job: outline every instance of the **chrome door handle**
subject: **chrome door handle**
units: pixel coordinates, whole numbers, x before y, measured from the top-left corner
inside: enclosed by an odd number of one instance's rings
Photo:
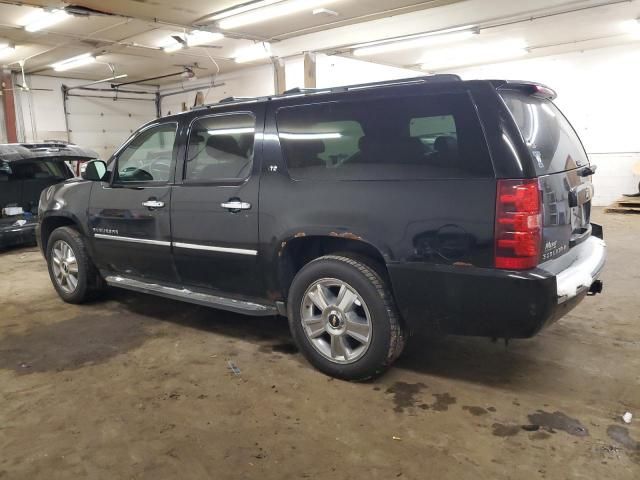
[[[161,201],[153,200],[149,200],[142,203],[143,206],[152,209],[159,208],[163,208],[165,205],[165,203]]]
[[[233,211],[247,210],[251,208],[251,204],[247,202],[243,202],[238,200],[231,200],[233,201],[229,201],[221,203],[221,207]]]

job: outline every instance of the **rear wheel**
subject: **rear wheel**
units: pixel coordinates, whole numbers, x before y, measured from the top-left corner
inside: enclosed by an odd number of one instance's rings
[[[87,300],[96,292],[102,288],[102,281],[87,253],[84,239],[76,229],[69,227],[61,227],[53,231],[48,240],[46,256],[50,278],[58,294],[67,303],[81,303]]]
[[[306,265],[295,277],[289,293],[288,313],[291,332],[300,349],[311,364],[328,375],[349,380],[365,380],[380,374],[400,355],[404,344],[404,335],[390,290],[381,276],[372,268],[362,261],[344,256],[334,255],[319,258]]]

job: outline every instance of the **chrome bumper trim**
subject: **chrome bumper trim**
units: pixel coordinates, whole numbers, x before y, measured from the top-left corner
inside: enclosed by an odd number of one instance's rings
[[[606,245],[603,239],[595,237],[591,237],[584,242],[583,251],[576,259],[574,263],[556,276],[557,291],[558,303],[562,303],[589,289],[591,285],[599,276],[604,266],[606,258]]]

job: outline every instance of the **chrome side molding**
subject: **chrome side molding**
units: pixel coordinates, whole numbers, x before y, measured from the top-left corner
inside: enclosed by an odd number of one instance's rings
[[[227,253],[256,256],[258,254],[257,250],[215,246],[209,245],[196,244],[166,241],[138,238],[107,234],[94,233],[94,238],[108,240],[136,243],[160,246],[165,246],[186,249],[198,250]]]

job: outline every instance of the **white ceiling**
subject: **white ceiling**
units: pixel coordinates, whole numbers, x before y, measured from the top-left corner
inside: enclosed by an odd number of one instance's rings
[[[72,4],[104,12],[110,15],[76,16],[40,32],[27,34],[22,27],[26,17],[36,10],[33,6],[59,8],[68,4],[49,0],[10,1],[0,0],[0,42],[6,40],[16,45],[16,51],[0,60],[15,70],[17,61],[26,59],[26,72],[98,80],[111,75],[109,64],[120,74],[128,74],[131,81],[180,71],[183,66],[196,66],[195,72],[200,77],[245,67],[232,61],[233,53],[260,40],[271,41],[274,55],[284,57],[294,56],[306,51],[318,51],[350,55],[354,44],[466,25],[474,25],[480,27],[480,34],[455,45],[486,45],[513,39],[525,41],[531,56],[640,40],[624,31],[621,26],[623,21],[640,17],[640,0],[624,1],[583,0],[577,1],[542,0],[528,1],[500,0],[334,0],[325,7],[337,12],[339,16],[315,15],[308,11],[224,32],[225,38],[207,47],[195,47],[168,54],[159,48],[171,36],[197,27],[216,31],[217,25],[203,20],[211,14],[248,1],[244,0],[111,0],[78,0]],[[429,50],[423,48],[408,50],[360,58],[367,60],[415,69]],[[52,63],[89,52],[98,55],[98,63],[58,74],[49,67]],[[162,84],[174,82],[176,78],[149,83]],[[432,47],[432,51],[446,47]]]

